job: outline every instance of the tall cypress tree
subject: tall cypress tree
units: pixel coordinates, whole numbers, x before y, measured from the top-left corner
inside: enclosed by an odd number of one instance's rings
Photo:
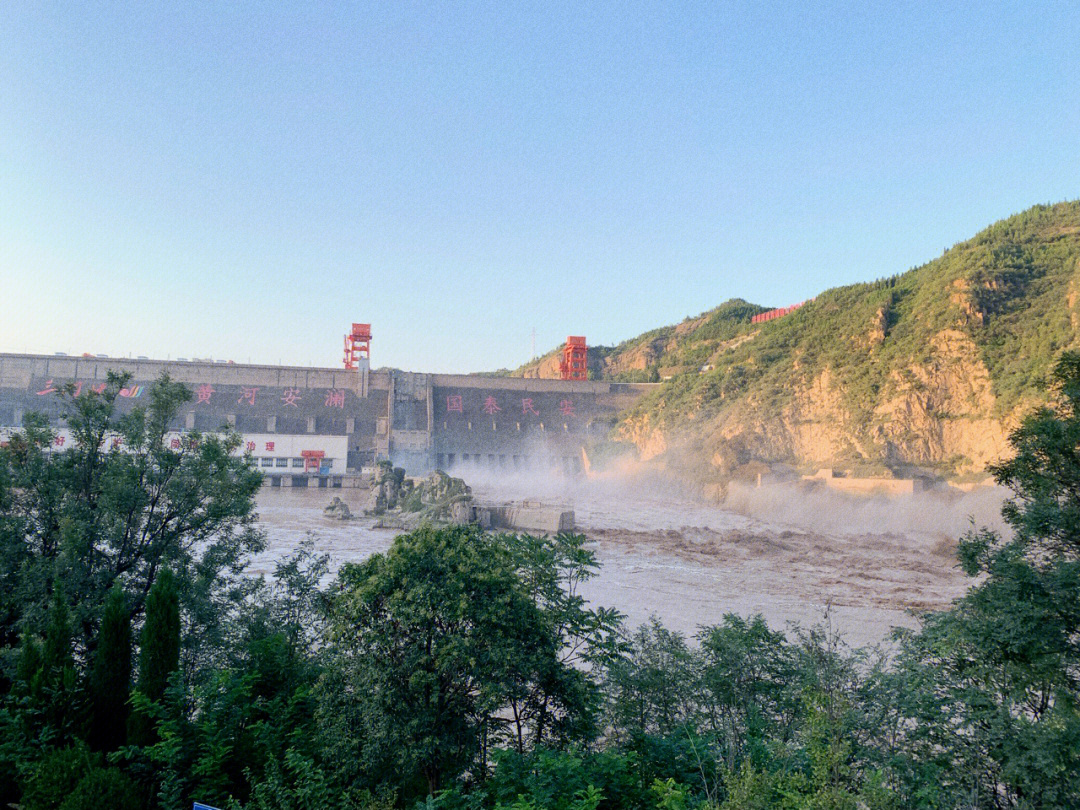
[[[138,690],[151,701],[158,701],[163,698],[169,677],[179,667],[180,633],[179,593],[175,576],[169,568],[160,571],[147,597],[145,619],[140,639]],[[137,710],[131,717],[130,737],[133,743],[147,745],[156,741],[150,718]]]
[[[90,675],[91,713],[90,743],[99,750],[113,751],[125,743],[131,674],[131,628],[126,596],[120,584],[116,583],[107,596]]]
[[[77,718],[74,711],[75,672],[69,607],[61,587],[57,587],[54,591],[44,643],[41,679],[46,722],[63,738],[73,731],[73,725]]]
[[[21,693],[37,699],[40,695],[42,664],[42,655],[40,644],[28,631],[24,631],[22,635],[16,673],[16,684]]]
[[[55,588],[45,638],[43,660],[44,672],[48,685],[53,688],[63,687],[65,671],[73,669],[72,638],[68,605],[65,597],[60,588]]]

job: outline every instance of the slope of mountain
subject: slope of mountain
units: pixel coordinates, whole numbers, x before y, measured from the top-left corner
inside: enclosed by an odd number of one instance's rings
[[[823,466],[887,469],[918,466],[951,476],[980,471],[1007,451],[1007,433],[1027,409],[1046,401],[1046,377],[1062,350],[1080,347],[1080,200],[1034,208],[997,223],[925,265],[888,279],[827,290],[790,315],[753,325],[751,317],[765,309],[737,299],[680,324],[653,331],[615,347],[590,348],[590,371],[599,378],[666,381],[624,417],[617,434],[635,445],[644,458],[658,458],[698,479],[724,478],[753,461],[807,468]],[[554,352],[512,373],[521,376],[557,376],[557,358]]]

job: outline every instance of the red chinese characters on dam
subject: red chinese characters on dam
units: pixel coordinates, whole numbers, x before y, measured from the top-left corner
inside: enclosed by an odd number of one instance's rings
[[[457,413],[464,415],[472,411],[466,405],[464,396],[459,394],[448,394],[446,398],[446,414]],[[484,397],[480,406],[479,410],[486,415],[493,416],[504,411],[504,407],[496,396],[488,394]],[[542,415],[536,399],[531,397],[523,397],[518,400],[522,415]],[[568,398],[563,398],[558,402],[557,411],[563,416],[576,416],[574,401]],[[518,405],[512,403],[510,407],[516,412]]]
[[[282,410],[318,408],[347,410],[347,388],[310,389],[299,387],[269,388],[258,386],[217,386],[204,383],[191,385],[192,405],[210,408],[234,403],[242,409]],[[481,414],[493,417],[513,415],[544,417],[558,415],[565,418],[578,417],[578,407],[587,407],[566,396],[559,398],[549,395],[520,396],[507,393],[466,393],[444,393],[445,413],[467,416]],[[49,378],[43,381],[39,378],[27,391],[39,397],[67,394],[77,396],[88,391],[103,394],[107,384],[103,382]],[[132,399],[142,398],[148,390],[148,385],[133,384],[119,390],[118,397]]]
[[[293,387],[282,388],[280,397],[273,397],[273,389],[250,386],[240,386],[232,391],[233,396],[239,395],[235,401],[237,405],[255,406],[267,396],[278,399],[285,407],[298,408],[303,401],[304,389]],[[80,380],[64,381],[51,378],[43,383],[39,383],[31,388],[35,396],[41,397],[64,394],[70,384],[72,396],[78,397],[86,390],[102,395],[108,383],[94,383]],[[229,397],[229,391],[221,392],[211,384],[200,384],[193,387],[193,404],[213,406],[220,396]],[[323,389],[323,407],[344,410],[346,406],[346,389]],[[118,390],[118,395],[123,398],[141,398],[147,390],[146,385],[132,385]]]
[[[48,379],[42,389],[34,392],[36,396],[43,396],[61,393],[66,383],[54,383],[54,379]],[[119,389],[118,395],[125,398],[139,398],[143,393],[145,389],[141,384]],[[73,396],[79,396],[82,392],[85,383],[81,381],[71,381]],[[88,389],[97,394],[103,393],[106,387],[106,383],[88,384]]]

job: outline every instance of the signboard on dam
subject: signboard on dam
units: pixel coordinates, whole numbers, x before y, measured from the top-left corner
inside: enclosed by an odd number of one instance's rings
[[[268,436],[291,437],[280,445],[301,449],[305,437],[342,437],[331,445],[341,458],[327,458],[323,469],[350,470],[386,458],[414,473],[465,465],[514,468],[552,466],[573,470],[580,464],[580,449],[590,438],[606,436],[621,412],[635,403],[651,386],[647,384],[527,379],[468,375],[437,375],[387,370],[370,371],[363,362],[355,369],[338,369],[92,357],[77,358],[0,353],[0,428],[17,429],[31,410],[45,414],[57,429],[65,426],[66,404],[61,392],[70,384],[76,393],[102,390],[109,370],[131,375],[117,399],[121,412],[149,402],[151,384],[164,374],[187,385],[192,394],[169,427],[176,433],[232,428],[262,448]]]

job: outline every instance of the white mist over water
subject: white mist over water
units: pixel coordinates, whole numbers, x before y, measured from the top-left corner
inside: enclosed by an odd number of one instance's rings
[[[725,613],[762,613],[771,625],[782,630],[789,621],[809,624],[823,620],[826,611],[852,644],[873,643],[886,637],[893,626],[915,626],[910,610],[943,609],[972,582],[956,567],[955,542],[972,523],[1000,528],[1001,489],[986,489],[967,494],[934,491],[903,497],[863,497],[786,483],[761,488],[733,485],[724,504],[705,504],[663,475],[636,469],[588,478],[548,472],[516,473],[459,465],[452,473],[467,480],[480,504],[529,499],[574,509],[578,530],[590,537],[601,568],[596,578],[584,586],[583,594],[593,602],[621,610],[632,628],[655,614],[669,627],[691,635],[699,626],[719,622]],[[363,518],[345,523],[324,518],[322,510],[334,495],[342,497],[357,514],[366,493],[362,490],[264,490],[259,495],[260,522],[268,537],[268,548],[251,567],[254,572],[271,573],[274,561],[288,554],[308,535],[336,566],[388,549],[398,531],[371,528],[372,520]]]
[[[525,472],[459,465],[450,473],[467,481],[479,501],[497,503],[512,500],[531,499],[575,509],[577,525],[585,529],[667,530],[688,527],[723,531],[729,529],[753,531],[811,531],[840,536],[870,534],[915,534],[937,538],[957,538],[974,524],[1002,531],[1006,530],[999,511],[1008,491],[997,487],[983,487],[967,493],[949,489],[930,490],[907,496],[859,495],[793,483],[772,483],[760,487],[734,482],[723,504],[708,504],[662,473],[628,465],[614,473],[590,477],[561,475],[558,471]]]

